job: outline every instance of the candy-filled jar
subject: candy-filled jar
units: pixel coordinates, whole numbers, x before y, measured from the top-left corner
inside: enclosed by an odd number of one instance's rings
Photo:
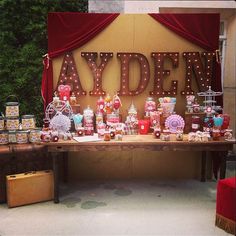
[[[191,121],[191,128],[192,132],[196,132],[197,131],[201,128],[200,127],[201,120],[199,116],[192,116]]]
[[[154,112],[156,109],[156,103],[152,97],[147,97],[146,101],[145,102],[145,116],[150,116],[150,112]]]
[[[161,135],[161,140],[164,141],[170,141],[170,136],[171,134],[169,129],[165,129],[165,131],[164,129]]]
[[[153,133],[154,137],[156,138],[160,138],[161,134],[161,128],[159,127],[155,127]]]
[[[113,103],[112,105],[112,99],[108,93],[104,100],[105,104],[105,108],[104,109],[106,113],[106,114],[110,114],[112,111],[112,107]]]
[[[84,134],[87,135],[93,135],[94,133],[94,114],[92,109],[88,106],[85,110],[84,108],[83,115],[84,130]]]
[[[60,100],[65,101],[69,101],[71,88],[69,85],[59,85],[58,89],[59,93]]]
[[[221,130],[217,128],[213,128],[212,133],[212,139],[215,141],[219,141],[219,140],[221,136],[220,131]]]
[[[203,121],[203,131],[206,132],[211,132],[214,124],[214,121],[212,116],[206,116]]]
[[[224,138],[229,140],[233,138],[233,130],[231,129],[226,129],[224,133]]]
[[[101,97],[97,100],[97,113],[104,113],[105,103],[104,99]]]
[[[4,117],[0,116],[0,131],[5,129],[5,122]]]

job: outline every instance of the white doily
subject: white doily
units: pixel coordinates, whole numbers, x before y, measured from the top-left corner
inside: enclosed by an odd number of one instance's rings
[[[171,115],[166,119],[165,124],[166,127],[169,128],[170,132],[172,133],[176,133],[176,132],[178,128],[183,129],[185,125],[184,119],[179,115],[178,115],[174,114],[176,115]]]
[[[49,126],[52,130],[56,130],[60,133],[65,133],[69,131],[71,126],[71,122],[70,118],[65,115],[62,114],[62,113],[58,113],[50,120],[50,124]]]

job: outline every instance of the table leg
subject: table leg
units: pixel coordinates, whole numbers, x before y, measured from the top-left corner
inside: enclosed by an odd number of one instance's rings
[[[220,155],[220,179],[224,179],[225,178],[226,170],[226,163],[227,153],[225,152],[221,152]]]
[[[206,151],[202,151],[201,164],[201,182],[206,182],[206,155],[207,155]]]
[[[59,175],[58,170],[58,158],[57,153],[51,153],[52,157],[53,164],[54,180],[54,203],[59,203],[59,178],[58,173]]]
[[[63,152],[63,173],[64,171],[63,175],[63,179],[66,184],[68,181],[68,152]]]

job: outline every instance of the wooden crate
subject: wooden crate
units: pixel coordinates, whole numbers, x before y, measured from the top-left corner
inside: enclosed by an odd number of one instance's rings
[[[7,194],[7,201],[8,207],[13,207],[30,204],[38,202],[46,201],[54,199],[54,188],[53,173],[50,169],[45,171],[38,171],[28,172],[20,174],[6,176]]]

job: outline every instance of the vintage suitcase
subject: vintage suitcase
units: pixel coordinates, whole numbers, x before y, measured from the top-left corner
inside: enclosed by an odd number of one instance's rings
[[[52,200],[54,197],[54,190],[53,171],[49,170],[39,171],[28,172],[20,174],[6,176],[7,194],[7,201],[8,207],[13,207],[45,201]]]

